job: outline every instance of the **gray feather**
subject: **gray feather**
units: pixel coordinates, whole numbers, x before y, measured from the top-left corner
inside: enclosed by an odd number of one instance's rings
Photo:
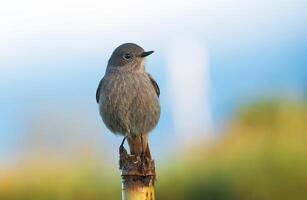
[[[140,47],[130,43],[120,46],[114,51],[109,61],[105,75],[100,82],[96,92],[96,100],[99,105],[99,111],[103,121],[108,128],[114,133],[124,135],[133,136],[138,136],[142,134],[149,133],[157,124],[160,117],[160,108],[159,97],[160,91],[158,85],[151,75],[145,71],[144,62],[144,57],[138,55],[144,55],[144,50]],[[130,54],[131,59],[125,59],[123,55],[128,54]]]

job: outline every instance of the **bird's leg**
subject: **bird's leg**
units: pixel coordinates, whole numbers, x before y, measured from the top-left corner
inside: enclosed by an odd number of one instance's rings
[[[147,158],[151,159],[152,158],[151,155],[148,142],[147,141],[145,152],[145,156],[146,154]]]
[[[144,174],[146,175],[145,169],[145,165],[147,162],[147,158],[145,154],[144,147],[143,138],[143,134],[141,134],[140,138],[141,136],[141,155],[142,169]]]
[[[144,149],[143,135],[142,133],[140,137],[141,137],[141,157],[142,161],[146,161],[146,157]]]
[[[147,151],[148,135],[149,134],[140,134],[142,135],[134,136],[127,136],[127,140],[129,145],[131,155],[134,155],[140,158],[141,162],[141,168],[143,169],[144,175],[145,173],[145,165],[148,161],[148,159],[147,155],[149,155]]]
[[[126,139],[127,136],[125,136],[122,141],[119,149],[120,151],[120,152],[124,150],[124,143]]]

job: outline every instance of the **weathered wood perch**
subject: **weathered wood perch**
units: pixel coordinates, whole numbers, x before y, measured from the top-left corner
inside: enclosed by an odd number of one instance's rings
[[[155,164],[154,160],[147,158],[146,162],[142,163],[140,156],[131,155],[127,153],[126,149],[122,145],[119,150],[120,158],[119,163],[119,167],[121,171],[122,183],[122,200],[154,200],[155,198],[154,184],[156,176],[155,171]]]

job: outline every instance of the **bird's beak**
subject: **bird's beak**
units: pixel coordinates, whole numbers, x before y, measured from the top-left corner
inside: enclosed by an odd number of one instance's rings
[[[153,51],[146,51],[148,52],[144,51],[140,56],[141,57],[145,57],[153,53],[155,52]]]

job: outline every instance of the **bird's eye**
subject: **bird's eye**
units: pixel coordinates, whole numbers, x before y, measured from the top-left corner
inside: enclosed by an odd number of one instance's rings
[[[131,54],[127,53],[126,52],[123,56],[124,59],[128,59],[127,60],[132,58]]]

